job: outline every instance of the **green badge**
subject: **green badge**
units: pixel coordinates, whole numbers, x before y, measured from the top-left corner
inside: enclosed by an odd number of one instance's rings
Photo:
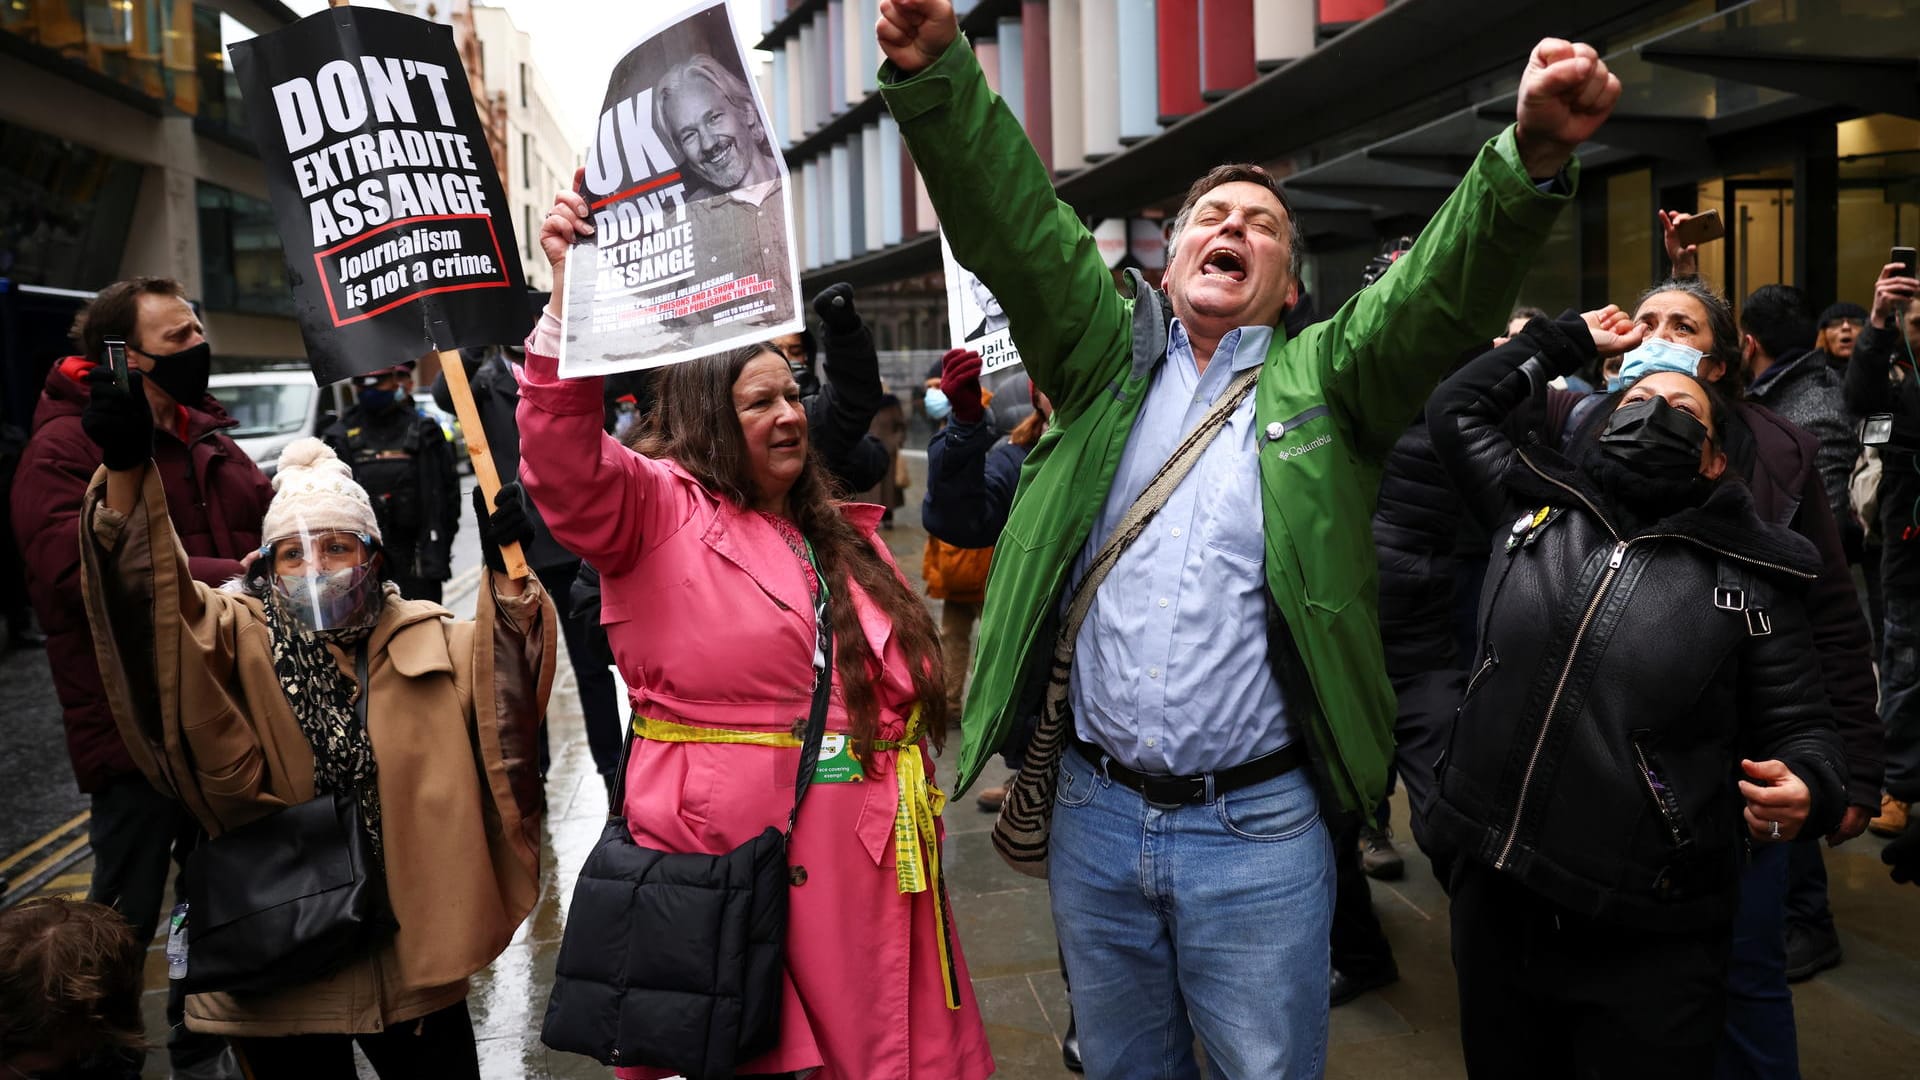
[[[864,780],[862,768],[857,758],[853,755],[849,740],[845,734],[828,733],[823,736],[820,754],[813,775],[813,782],[825,784],[859,782]]]

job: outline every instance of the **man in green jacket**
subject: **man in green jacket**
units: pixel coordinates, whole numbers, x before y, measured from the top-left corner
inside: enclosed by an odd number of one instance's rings
[[[1385,454],[1458,353],[1499,333],[1525,273],[1573,186],[1572,152],[1609,113],[1620,87],[1591,48],[1548,39],[1535,48],[1520,89],[1518,124],[1489,144],[1418,243],[1380,282],[1290,342],[1279,324],[1298,293],[1299,234],[1282,188],[1259,166],[1220,166],[1195,183],[1177,217],[1162,296],[1132,274],[1128,296],[1117,290],[1087,228],[1055,194],[1019,123],[986,84],[946,0],[881,0],[882,88],[958,258],[1000,298],[1028,372],[1056,406],[1054,425],[1031,452],[991,573],[964,727],[963,790],[1013,722],[1026,722],[1048,682],[1063,602],[1148,482],[1239,373],[1258,368],[1258,384],[1095,592],[1067,672],[1074,731],[1062,759],[1047,870],[1089,1076],[1194,1078],[1193,1035],[1204,1041],[1211,1074],[1226,1078],[1318,1076],[1325,1062],[1333,869],[1315,784],[1298,762],[1313,759],[1326,797],[1365,812],[1383,796],[1395,710],[1378,636],[1370,519]]]

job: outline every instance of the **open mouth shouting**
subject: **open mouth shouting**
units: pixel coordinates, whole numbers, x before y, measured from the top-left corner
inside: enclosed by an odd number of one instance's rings
[[[1245,260],[1241,254],[1227,247],[1216,247],[1206,252],[1200,266],[1201,274],[1206,277],[1220,277],[1237,282],[1244,281],[1246,277]]]

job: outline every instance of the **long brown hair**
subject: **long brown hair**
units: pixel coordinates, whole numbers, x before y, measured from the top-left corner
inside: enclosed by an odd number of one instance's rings
[[[851,581],[888,617],[906,658],[927,730],[936,748],[943,747],[947,719],[939,637],[927,608],[867,538],[843,517],[831,480],[810,444],[807,462],[788,494],[787,513],[812,545],[830,591],[829,613],[835,646],[835,667],[845,703],[856,757],[870,763],[879,717],[873,686],[880,669],[851,603]],[[676,461],[711,492],[741,508],[751,507],[756,497],[745,440],[734,405],[733,388],[747,364],[762,353],[779,356],[765,345],[757,345],[660,369],[655,381],[656,406],[628,443],[642,455]]]

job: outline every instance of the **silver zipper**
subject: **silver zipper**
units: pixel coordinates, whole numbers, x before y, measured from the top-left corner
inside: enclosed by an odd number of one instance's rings
[[[1472,696],[1476,688],[1497,664],[1497,654],[1490,645],[1487,655],[1480,666],[1471,677],[1462,696],[1463,703]]]
[[[1608,561],[1607,567],[1591,598],[1570,646],[1556,686],[1543,715],[1543,721],[1524,774],[1507,837],[1493,867],[1497,870],[1504,870],[1516,840],[1524,812],[1527,794],[1551,726],[1552,720],[1576,660],[1579,647],[1612,583],[1617,576],[1629,546],[1628,541],[1618,541]]]

